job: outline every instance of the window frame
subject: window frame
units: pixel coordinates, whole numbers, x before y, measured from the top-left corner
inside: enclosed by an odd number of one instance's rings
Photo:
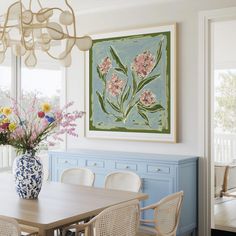
[[[22,58],[14,55],[14,54],[11,50],[11,59],[10,57],[11,63],[11,79],[10,92],[10,96],[18,102],[20,102],[21,95],[22,89],[21,83],[22,65]],[[66,74],[66,70],[64,67],[60,67],[61,73],[61,87],[60,102],[60,106],[67,103],[67,91]],[[16,156],[16,153],[13,148],[10,148],[11,156],[11,166],[7,167],[0,168],[0,172],[7,171],[9,171],[12,167],[13,162]],[[67,139],[66,135],[62,138],[64,138],[64,142],[61,143],[61,147],[62,149],[66,149],[67,145]],[[48,62],[46,63],[41,63],[41,65],[45,65],[44,64],[48,66]]]

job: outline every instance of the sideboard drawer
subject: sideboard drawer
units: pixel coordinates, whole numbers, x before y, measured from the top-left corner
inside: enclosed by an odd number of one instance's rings
[[[95,161],[91,160],[87,160],[86,162],[86,166],[90,167],[103,168],[104,168],[105,164],[104,161],[96,161],[98,160]]]
[[[137,165],[132,163],[126,163],[120,162],[116,162],[115,164],[115,168],[118,169],[125,170],[129,170],[136,171],[137,169]]]
[[[78,160],[76,159],[60,158],[59,158],[57,163],[58,165],[64,167],[62,168],[76,167],[78,163]]]
[[[168,174],[170,173],[170,167],[166,166],[154,165],[148,165],[147,168],[147,172],[151,173],[155,173]]]

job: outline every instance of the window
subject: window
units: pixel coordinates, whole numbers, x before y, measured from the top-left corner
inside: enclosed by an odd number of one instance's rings
[[[40,54],[40,52],[37,54],[38,62],[35,68],[29,68],[25,67],[23,61],[21,64],[21,58],[18,59],[12,55],[12,59],[17,62],[16,64],[18,65],[23,64],[17,71],[17,66],[14,69],[14,63],[12,63],[10,50],[8,50],[9,56],[5,59],[4,63],[0,65],[0,107],[7,106],[11,104],[9,97],[17,98],[21,98],[21,104],[24,108],[24,104],[29,103],[32,98],[36,95],[39,100],[43,102],[47,102],[55,106],[60,106],[61,102],[62,88],[62,80],[63,76],[60,64],[51,59],[46,55]],[[0,147],[0,170],[11,167],[13,157],[12,150],[8,147]],[[55,149],[60,148],[60,142],[55,146],[51,148]],[[47,170],[47,158],[44,158],[45,167]],[[45,151],[43,151],[38,155],[45,156]]]
[[[11,92],[12,71],[11,66],[11,58],[8,51],[7,55],[6,56],[5,60],[3,64],[0,64],[0,100],[1,106],[5,106],[9,105],[10,102],[9,97],[10,96],[12,95]]]
[[[12,96],[12,74],[11,59],[11,55],[9,51],[8,52],[5,59],[4,63],[0,64],[0,106],[4,107],[10,105],[10,101],[9,97]],[[4,170],[7,169],[11,166],[12,162],[12,158],[13,156],[10,147],[6,146],[0,146],[0,169]]]

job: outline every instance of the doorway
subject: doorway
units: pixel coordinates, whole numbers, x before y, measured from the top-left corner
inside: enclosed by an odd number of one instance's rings
[[[236,20],[232,19],[233,20],[216,21],[211,23],[211,57],[212,65],[211,88],[211,142],[211,151],[213,166],[213,174],[214,178],[213,185],[214,190],[212,208],[213,206],[213,228],[227,231],[236,232],[236,148],[236,55],[236,30]]]
[[[213,29],[215,23],[231,21],[236,20],[236,7],[222,9],[199,12],[199,88],[199,154],[200,158],[199,163],[199,235],[203,236],[207,236],[211,235],[211,228],[215,228],[214,216],[215,194],[216,185],[215,184],[215,163],[214,158],[215,146],[214,139],[215,125],[214,121],[215,103],[214,105],[215,87],[217,82],[214,83],[214,70],[220,68],[215,68],[214,51],[214,33]],[[231,33],[235,30],[231,28]],[[229,231],[234,229],[227,228]],[[219,57],[223,56],[222,52]],[[225,32],[221,33],[224,35]]]

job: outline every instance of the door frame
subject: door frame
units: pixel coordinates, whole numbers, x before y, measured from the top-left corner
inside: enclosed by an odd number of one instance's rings
[[[199,230],[198,235],[205,236],[211,236],[211,228],[214,224],[213,219],[213,210],[214,182],[213,173],[214,175],[213,162],[211,152],[212,145],[211,144],[212,140],[211,133],[211,93],[211,80],[213,68],[211,46],[211,23],[217,21],[221,21],[233,19],[236,19],[236,7],[228,8],[199,12],[199,59],[199,72],[198,76],[199,80],[198,92],[199,112],[199,150],[200,154],[199,167],[199,217],[198,221],[199,223]]]

